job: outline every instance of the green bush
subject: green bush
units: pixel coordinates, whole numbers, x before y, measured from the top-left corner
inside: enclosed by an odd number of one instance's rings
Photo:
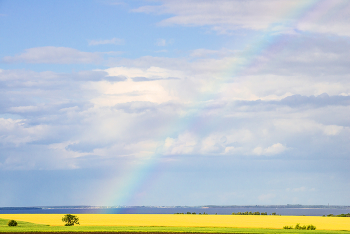
[[[293,229],[293,227],[291,226],[284,226],[283,229]]]
[[[8,222],[8,226],[17,226],[18,225],[16,221],[14,220],[9,220]]]

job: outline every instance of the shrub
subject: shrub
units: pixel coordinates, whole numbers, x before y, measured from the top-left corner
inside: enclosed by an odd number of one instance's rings
[[[301,230],[316,230],[316,227],[315,226],[311,224],[307,226],[303,225],[302,227],[300,224],[301,223],[297,223],[294,228],[294,229]],[[283,229],[293,229],[293,226],[284,226]]]
[[[304,230],[306,229],[306,226],[305,225],[301,226],[298,222],[295,226],[295,229]]]
[[[316,230],[316,227],[315,226],[311,224],[312,225],[308,225],[307,228],[307,230]]]
[[[80,226],[79,219],[77,216],[70,214],[66,214],[66,216],[65,214],[63,218],[62,216],[62,221],[67,223],[64,225],[66,226],[73,226],[75,224],[79,224]]]
[[[9,220],[8,222],[8,226],[16,226],[19,224],[14,220]]]

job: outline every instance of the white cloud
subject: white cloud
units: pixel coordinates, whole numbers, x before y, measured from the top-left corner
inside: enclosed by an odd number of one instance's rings
[[[273,144],[273,145],[266,148],[258,147],[254,148],[253,153],[253,154],[260,155],[275,155],[279,154],[283,152],[288,148],[286,147],[280,143],[275,143],[277,144]]]
[[[8,63],[24,62],[25,63],[54,63],[63,64],[86,63],[97,63],[103,61],[100,53],[83,52],[72,48],[47,46],[45,47],[41,47],[26,49],[24,53],[17,55],[13,56],[9,56],[3,57],[2,61]]]
[[[166,154],[188,154],[193,153],[197,144],[197,139],[195,135],[189,132],[185,132],[185,133],[179,135],[178,138],[174,138],[166,137],[164,145]]]
[[[344,128],[343,126],[331,125],[327,125],[316,122],[316,121],[305,118],[301,118],[303,119],[282,119],[276,120],[274,121],[274,125],[278,128],[286,132],[288,132],[294,134],[298,134],[303,132],[305,134],[319,134],[319,133],[330,136],[334,136],[339,134]]]
[[[229,29],[245,28],[254,29],[264,29],[268,28],[270,24],[279,22],[281,16],[285,15],[288,11],[301,1],[288,1],[233,1],[223,0],[214,2],[205,0],[195,1],[187,2],[189,1],[180,0],[182,1],[160,1],[163,3],[159,6],[143,6],[133,11],[140,12],[162,14],[171,14],[175,15],[161,22],[162,25],[169,25],[173,24],[201,26],[208,25],[212,26],[214,30],[219,30],[223,31]]]
[[[160,14],[167,14],[174,15],[161,21],[160,25],[173,25],[175,24],[187,26],[209,26],[214,30],[222,32],[239,29],[266,30],[278,32],[291,33],[295,33],[295,29],[299,30],[323,33],[331,33],[350,36],[349,17],[350,7],[347,0],[340,0],[316,2],[299,0],[261,0],[257,1],[251,0],[246,1],[234,0],[220,0],[216,1],[202,0],[197,0],[189,2],[184,0],[168,0],[166,1],[159,1],[161,5],[153,5],[143,6],[133,10],[134,12],[138,12]]]
[[[342,36],[350,36],[350,25],[349,21],[350,17],[349,15],[350,9],[350,5],[348,1],[344,0],[335,0],[331,1],[322,1],[315,5],[315,6],[312,10],[308,12],[304,19],[297,23],[297,28],[304,31],[308,31],[315,32],[319,33],[334,34]]]
[[[295,44],[303,44],[299,50],[283,50],[281,54],[271,55],[269,59],[257,57],[253,66],[245,66],[242,56],[243,52],[226,49],[212,50],[201,49],[190,51],[189,57],[177,58],[155,57],[147,56],[134,59],[122,59],[110,61],[113,67],[98,71],[85,71],[69,74],[60,74],[52,72],[15,71],[1,70],[0,74],[2,102],[0,106],[3,114],[31,121],[31,127],[45,124],[52,129],[49,140],[44,145],[60,142],[78,142],[59,149],[48,148],[48,155],[59,155],[66,151],[74,158],[104,157],[107,161],[115,157],[140,157],[151,154],[158,145],[164,145],[164,155],[181,155],[242,157],[252,155],[293,155],[307,154],[314,158],[316,149],[311,140],[322,143],[321,149],[329,148],[337,152],[344,151],[343,141],[349,134],[346,115],[349,111],[349,101],[337,95],[350,93],[348,58],[349,47],[343,39],[317,40],[313,37],[288,36],[288,40]],[[187,121],[200,121],[205,126],[216,126],[178,135],[168,126],[171,122],[175,128]],[[34,141],[45,142],[41,136],[31,135],[26,140],[13,133],[14,138],[6,140],[12,144],[27,144]],[[164,128],[169,130],[169,136],[177,136],[164,139],[158,136],[164,136]],[[71,164],[59,164],[71,167],[81,167],[77,161]]]
[[[0,134],[1,144],[19,146],[31,142],[42,139],[48,134],[50,127],[43,124],[34,126],[27,126],[24,120],[20,120],[6,119],[0,118]]]
[[[205,154],[212,153],[221,153],[225,149],[222,144],[224,143],[223,140],[218,139],[218,136],[212,136],[214,135],[207,137],[202,140],[201,145],[201,152]],[[227,138],[222,138],[225,139]]]
[[[97,90],[99,92],[104,94],[90,101],[99,106],[112,106],[121,103],[141,101],[146,102],[161,103],[178,100],[179,97],[172,92],[172,86],[167,83],[174,84],[180,81],[176,79],[169,79],[169,75],[182,76],[181,72],[155,67],[151,67],[146,69],[122,67],[116,67],[105,70],[109,75],[118,77],[121,76],[127,77],[128,79],[117,84],[111,84],[108,82],[102,82],[95,84],[87,85],[86,88]],[[138,78],[142,78],[142,80],[149,80],[146,82],[134,82],[133,80]]]
[[[329,126],[325,126],[324,125],[323,130],[326,135],[335,136],[333,135],[338,135],[344,128],[343,126],[331,125],[327,125]]]
[[[337,38],[327,39],[316,36],[289,36],[280,40],[288,40],[293,48],[286,46],[280,51],[266,51],[267,55],[263,56],[258,55],[247,60],[244,55],[244,51],[232,51],[228,49],[215,50],[199,49],[192,51],[189,58],[175,58],[153,57],[147,56],[132,60],[128,59],[119,60],[115,65],[133,68],[140,68],[144,69],[151,66],[169,70],[167,76],[186,78],[187,82],[192,81],[196,90],[191,91],[196,95],[199,90],[206,92],[218,92],[219,88],[221,97],[226,100],[277,100],[295,94],[310,96],[323,94],[336,95],[350,93],[350,86],[349,77],[350,69],[348,65],[350,61],[350,46],[345,38]],[[295,49],[295,44],[300,46]]]
[[[280,143],[276,143],[269,147],[264,150],[264,153],[268,155],[272,155],[279,154],[283,152],[287,149],[285,146]]]
[[[119,38],[111,38],[113,39],[99,40],[91,40],[89,41],[89,45],[102,45],[111,44],[118,45],[122,45],[124,44],[124,40]]]

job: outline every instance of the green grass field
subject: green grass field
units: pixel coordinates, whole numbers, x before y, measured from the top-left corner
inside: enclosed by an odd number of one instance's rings
[[[69,227],[63,226],[52,226],[37,224],[27,222],[17,221],[19,226],[13,227],[8,227],[7,224],[8,220],[4,219],[0,219],[0,232],[187,232],[214,233],[268,233],[266,234],[275,233],[298,233],[302,234],[306,233],[313,234],[350,234],[350,231],[340,231],[318,230],[295,230],[273,229],[264,229],[242,228],[220,228],[198,227],[151,227],[109,226],[73,226]]]

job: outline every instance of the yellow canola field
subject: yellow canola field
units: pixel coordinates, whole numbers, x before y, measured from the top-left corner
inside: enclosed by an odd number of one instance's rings
[[[249,228],[263,228],[282,229],[283,226],[295,226],[296,222],[302,225],[307,225],[311,224],[317,227],[317,230],[350,230],[350,218],[346,217],[331,217],[309,216],[270,216],[242,215],[186,215],[164,214],[77,214],[80,220],[81,226],[162,226],[185,227],[226,227]],[[11,219],[41,224],[47,224],[53,226],[63,226],[64,224],[61,220],[64,214],[0,214],[0,218],[5,219]]]

